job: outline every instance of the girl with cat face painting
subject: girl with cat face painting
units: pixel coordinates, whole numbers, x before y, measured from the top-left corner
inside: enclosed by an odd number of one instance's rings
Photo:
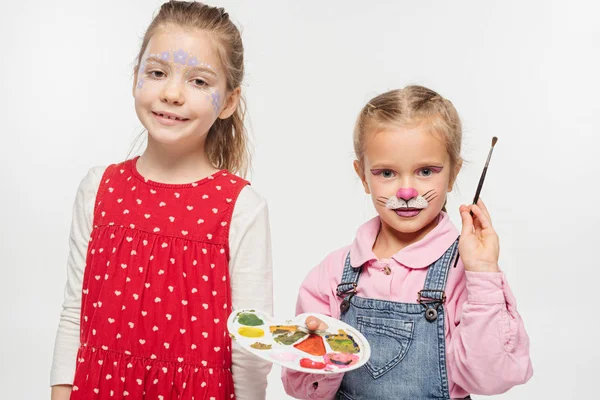
[[[297,398],[330,399],[461,399],[473,394],[498,394],[527,381],[532,375],[528,337],[509,286],[498,265],[499,241],[487,209],[482,201],[470,206],[461,205],[462,230],[461,235],[445,211],[446,197],[451,190],[462,165],[460,153],[462,135],[460,119],[452,103],[431,90],[418,86],[410,86],[400,90],[394,90],[373,98],[360,112],[354,132],[354,145],[357,159],[353,164],[367,194],[371,195],[378,216],[359,227],[353,244],[333,252],[311,271],[301,286],[297,302],[297,313],[320,313],[338,318],[360,330],[371,344],[371,357],[364,367],[344,374],[316,375],[283,369],[282,379],[287,393]],[[325,329],[325,323],[310,316],[305,323],[310,330]]]

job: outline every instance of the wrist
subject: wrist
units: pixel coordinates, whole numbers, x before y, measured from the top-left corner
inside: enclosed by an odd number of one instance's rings
[[[479,262],[475,262],[477,263],[464,263],[464,265],[465,271],[474,272],[501,272],[497,263]]]

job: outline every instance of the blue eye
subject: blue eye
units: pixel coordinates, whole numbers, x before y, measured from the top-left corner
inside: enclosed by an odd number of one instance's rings
[[[381,174],[384,178],[390,178],[394,176],[393,171],[389,170],[383,170]]]
[[[425,167],[418,170],[417,171],[417,175],[421,176],[422,177],[428,177],[433,175],[442,171],[443,167],[439,167],[432,166],[428,167]]]

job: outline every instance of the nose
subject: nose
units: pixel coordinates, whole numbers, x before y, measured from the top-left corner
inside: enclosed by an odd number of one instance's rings
[[[416,189],[412,188],[401,188],[396,192],[396,197],[404,200],[407,201],[418,196],[418,193]]]
[[[185,101],[184,98],[183,91],[181,85],[177,82],[166,82],[164,87],[160,94],[160,98],[162,102],[174,105],[183,105]]]

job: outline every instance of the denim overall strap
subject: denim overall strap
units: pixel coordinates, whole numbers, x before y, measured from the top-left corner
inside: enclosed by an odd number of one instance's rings
[[[350,251],[346,258],[342,276],[341,281],[337,288],[337,295],[342,296],[346,294],[355,290],[357,286],[358,281],[362,267],[354,268],[351,266]]]
[[[434,264],[429,267],[425,281],[423,290],[419,292],[419,299],[423,298],[441,302],[445,302],[445,296],[444,291],[446,286],[448,274],[451,263],[457,255],[458,245],[458,237],[456,240],[438,260]]]
[[[346,258],[344,268],[342,275],[341,282],[338,286],[336,291],[338,296],[344,298],[340,305],[340,315],[343,315],[349,308],[351,299],[357,292],[357,283],[362,270],[362,266],[356,269],[351,266],[350,255],[350,251]]]

